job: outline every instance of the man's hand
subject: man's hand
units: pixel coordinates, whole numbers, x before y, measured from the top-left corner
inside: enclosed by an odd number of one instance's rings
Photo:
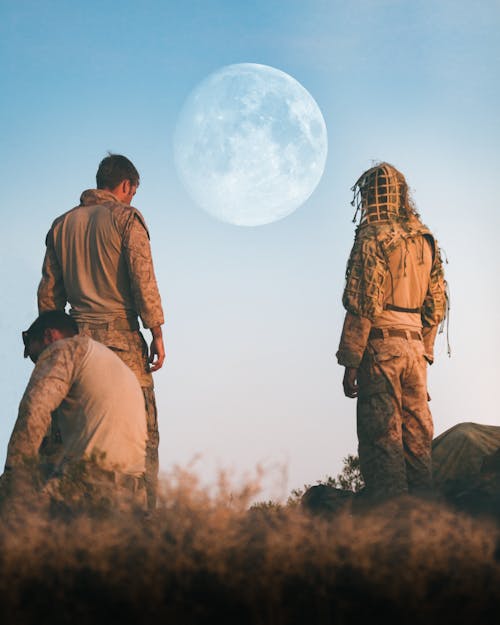
[[[164,362],[165,358],[165,350],[162,336],[161,325],[151,329],[153,337],[150,347],[150,354],[149,358],[150,368],[150,373],[159,370],[162,366]]]
[[[351,367],[345,367],[345,371],[343,379],[343,383],[344,393],[347,397],[354,398],[358,397],[357,372],[357,368]]]

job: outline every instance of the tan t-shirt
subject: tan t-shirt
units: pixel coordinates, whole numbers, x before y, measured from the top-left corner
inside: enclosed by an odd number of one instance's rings
[[[145,407],[143,393],[134,373],[108,348],[88,337],[76,336],[54,342],[43,351],[36,365],[20,404],[19,413],[8,447],[6,466],[12,467],[37,454],[41,441],[51,421],[51,412],[57,409],[57,419],[61,434],[62,444],[59,463],[77,462],[95,456],[95,462],[104,469],[117,471],[136,476],[142,475],[145,469],[146,423]]]

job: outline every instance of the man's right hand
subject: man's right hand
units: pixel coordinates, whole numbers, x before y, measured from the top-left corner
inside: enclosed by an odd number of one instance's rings
[[[345,371],[343,381],[344,394],[350,398],[357,398],[358,394],[357,373],[358,369],[353,367],[345,367]]]

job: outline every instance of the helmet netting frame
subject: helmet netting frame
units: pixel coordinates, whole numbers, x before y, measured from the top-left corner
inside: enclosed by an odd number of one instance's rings
[[[416,213],[409,200],[407,183],[403,175],[393,166],[385,162],[376,165],[363,173],[351,189],[354,195],[351,204],[356,210],[352,221],[355,222],[359,211],[360,215],[360,224],[384,222],[401,220],[408,217],[410,213]]]

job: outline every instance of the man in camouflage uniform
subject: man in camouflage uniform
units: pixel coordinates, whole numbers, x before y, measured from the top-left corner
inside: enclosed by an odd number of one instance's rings
[[[38,293],[38,311],[64,310],[67,302],[71,305],[70,315],[77,321],[81,334],[90,336],[113,350],[135,372],[143,391],[146,407],[148,436],[146,459],[146,476],[150,508],[155,506],[159,463],[158,454],[159,435],[152,373],[162,367],[165,356],[161,325],[165,322],[153,266],[148,231],[143,216],[130,203],[139,185],[139,175],[135,167],[125,156],[109,155],[100,164],[96,175],[97,189],[86,190],[81,195],[80,204],[55,220],[46,238],[46,250]],[[142,319],[142,326],[152,332],[152,340],[149,350],[139,329],[138,316]]]
[[[13,496],[23,494],[15,491],[36,481],[36,468],[42,469],[37,478],[45,477],[38,486],[56,500],[65,499],[69,505],[80,494],[83,501],[93,499],[97,503],[107,496],[116,504],[127,503],[146,504],[145,474],[146,421],[143,395],[136,376],[111,350],[87,336],[78,335],[78,327],[74,319],[60,311],[50,311],[41,314],[23,335],[25,353],[36,365],[21,401],[18,416],[9,443],[3,481],[11,487]],[[40,464],[39,449],[43,438],[51,424],[51,418],[55,418],[61,433],[61,443],[48,474]]]
[[[343,383],[345,396],[357,398],[357,427],[360,465],[368,497],[378,500],[404,493],[426,493],[432,488],[431,448],[433,434],[432,418],[428,405],[426,366],[433,363],[433,347],[438,325],[445,318],[447,303],[446,286],[439,249],[435,239],[427,227],[423,225],[410,199],[404,175],[387,163],[381,163],[364,172],[353,187],[356,215],[360,210],[361,215],[347,267],[343,304],[347,311],[337,357],[339,364],[345,367]]]

